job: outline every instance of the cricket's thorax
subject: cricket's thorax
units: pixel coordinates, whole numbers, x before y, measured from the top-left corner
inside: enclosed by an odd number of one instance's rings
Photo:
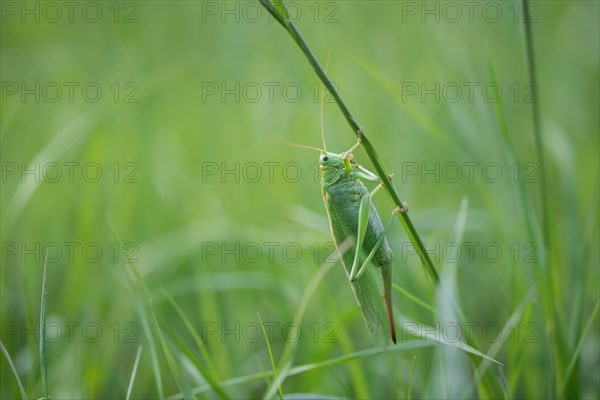
[[[351,174],[342,167],[333,167],[321,166],[321,180],[323,191],[328,187],[336,184],[353,180]]]

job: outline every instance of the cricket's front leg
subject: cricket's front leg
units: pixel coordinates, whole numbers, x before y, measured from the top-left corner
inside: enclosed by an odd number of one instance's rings
[[[361,144],[362,146],[362,140],[363,132],[362,127],[359,127],[357,134],[358,140],[357,138],[357,143],[350,148],[350,149],[343,153],[343,157],[341,158],[347,159],[353,151],[357,149]]]

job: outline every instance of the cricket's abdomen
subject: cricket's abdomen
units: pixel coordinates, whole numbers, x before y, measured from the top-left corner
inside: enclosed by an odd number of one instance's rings
[[[325,200],[331,221],[333,234],[338,244],[345,238],[352,236],[356,238],[358,227],[359,211],[360,203],[362,196],[369,196],[369,192],[365,186],[359,181],[349,177],[346,179],[342,179],[335,183],[325,188]],[[369,214],[369,220],[362,249],[364,259],[371,252],[380,236],[384,233],[384,228],[375,206],[371,203]],[[392,258],[392,252],[386,239],[384,239],[382,244],[377,250],[372,260],[375,264],[379,266],[391,264]]]

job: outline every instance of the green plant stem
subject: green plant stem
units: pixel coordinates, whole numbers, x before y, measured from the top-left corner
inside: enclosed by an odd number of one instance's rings
[[[541,223],[542,227],[541,246],[543,250],[542,270],[538,272],[539,286],[547,288],[543,294],[542,302],[546,320],[545,331],[550,346],[549,357],[550,363],[548,367],[549,372],[554,378],[554,386],[549,384],[547,397],[555,397],[561,383],[565,378],[561,369],[565,357],[559,350],[564,347],[561,342],[561,326],[555,324],[555,309],[559,308],[555,304],[556,294],[553,271],[549,266],[551,259],[547,253],[552,248],[549,228],[550,221],[544,152],[540,121],[539,100],[536,95],[537,79],[533,40],[531,15],[528,0],[522,0],[522,5],[528,73],[531,84],[532,108],[532,118],[535,146],[539,169],[540,183]]]
[[[540,174],[540,189],[542,216],[542,229],[545,247],[549,248],[549,225],[548,216],[549,218],[545,173],[545,166],[543,146],[540,123],[539,100],[536,95],[537,80],[535,59],[533,51],[534,47],[531,26],[532,22],[530,18],[529,7],[529,0],[522,0],[522,9],[524,17],[524,23],[527,59],[529,77],[531,84],[532,108],[532,112],[534,135]]]
[[[41,296],[40,317],[40,337],[39,342],[40,363],[42,383],[44,394],[44,399],[47,400],[50,398],[49,394],[47,376],[46,353],[46,343],[45,339],[46,325],[46,299],[47,295],[46,290],[47,266],[47,253],[45,256]]]
[[[298,30],[293,22],[280,14],[269,0],[260,0],[261,3],[267,10],[284,28],[290,35],[303,52],[317,75],[334,99],[354,133],[358,136],[361,131],[362,145],[367,155],[371,161],[376,171],[392,201],[398,207],[403,209],[404,205],[392,184],[388,173],[375,149],[341,97],[339,93]],[[439,282],[439,275],[428,254],[423,243],[410,218],[407,212],[402,213],[397,213],[398,218],[404,228],[409,239],[415,247],[426,270],[433,281],[436,288]]]

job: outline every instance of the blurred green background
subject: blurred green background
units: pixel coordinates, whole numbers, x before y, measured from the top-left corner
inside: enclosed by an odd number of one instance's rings
[[[438,341],[453,341],[472,332],[478,350],[502,362],[477,375],[467,354],[447,345],[357,357],[346,363],[332,360],[372,346],[341,265],[334,265],[316,289],[299,324],[294,319],[305,290],[333,248],[315,167],[318,153],[288,146],[289,142],[321,147],[317,77],[287,33],[255,2],[169,1],[1,2],[1,82],[2,235],[1,302],[2,341],[30,399],[44,396],[39,353],[40,303],[45,254],[47,254],[46,359],[49,394],[54,398],[125,398],[138,349],[142,349],[131,392],[131,398],[179,397],[183,380],[201,397],[262,397],[273,383],[269,350],[259,324],[260,314],[275,361],[288,349],[293,349],[292,366],[332,361],[332,365],[288,376],[281,389],[283,396],[374,398],[423,397],[598,398],[600,381],[598,209],[599,171],[599,3],[595,1],[536,1],[530,7],[538,76],[536,91],[540,106],[549,217],[545,225],[539,184],[542,173],[533,135],[532,108],[521,4],[517,2],[288,1],[289,13],[323,64],[331,47],[329,74],[384,161],[423,241],[463,313],[448,319],[449,296],[435,292],[399,223],[392,226],[388,239],[394,251],[394,301],[400,345],[424,340],[413,334],[435,328]],[[328,150],[342,152],[356,141],[335,104],[325,99],[324,122]],[[1,356],[1,398],[22,397],[6,355]],[[461,201],[466,219],[461,242],[452,241]],[[393,207],[384,194],[374,200],[383,219]],[[181,315],[188,319],[206,348],[198,345]],[[371,169],[362,149],[355,159]],[[207,388],[206,368],[214,385]]]

